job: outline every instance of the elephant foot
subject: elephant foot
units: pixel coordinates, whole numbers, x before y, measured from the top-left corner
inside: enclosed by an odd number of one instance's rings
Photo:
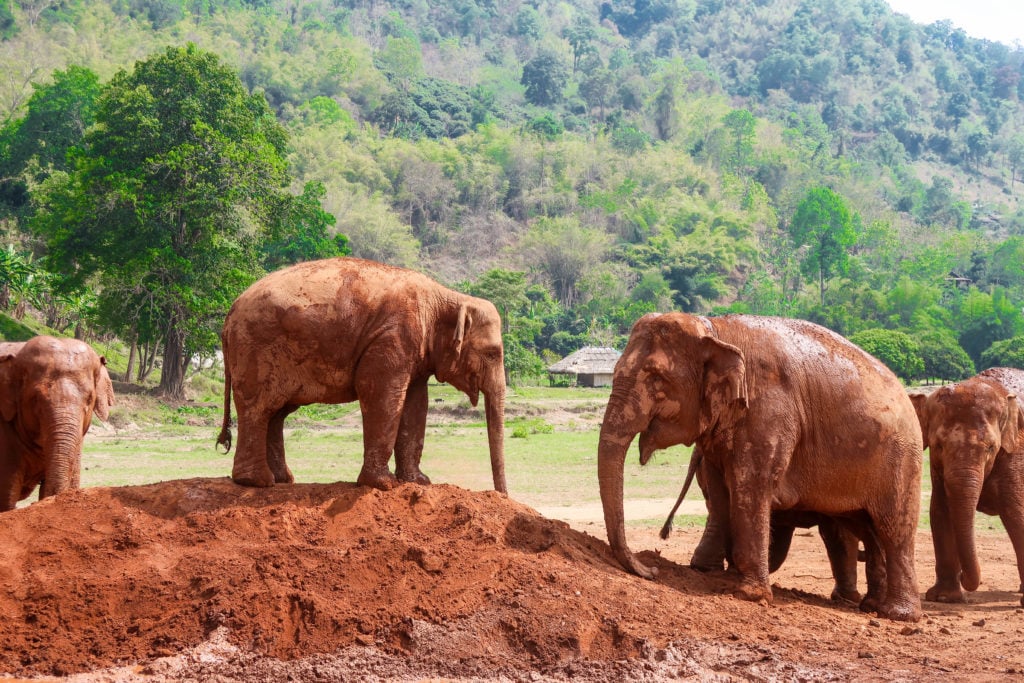
[[[725,570],[725,564],[723,559],[716,562],[698,558],[695,555],[691,560],[689,566],[691,568],[704,573],[715,572],[719,572]]]
[[[430,485],[430,479],[417,468],[417,469],[411,472],[397,471],[397,479],[402,482],[409,482],[421,485]]]
[[[773,596],[771,587],[766,584],[758,584],[742,582],[739,586],[733,593],[734,597],[751,602],[756,602],[767,605],[773,604]]]
[[[388,470],[384,470],[383,472],[369,471],[364,467],[361,471],[357,479],[357,484],[374,488],[381,490],[386,491],[396,488],[399,484],[399,480]]]
[[[863,596],[856,589],[842,588],[838,585],[833,588],[830,598],[833,602],[843,602],[855,605],[862,603]]]
[[[247,470],[239,468],[234,468],[231,476],[233,481],[237,484],[245,486],[265,488],[275,485],[275,478],[272,472],[267,468],[259,470]]]
[[[937,583],[926,591],[925,599],[929,601],[944,603],[965,603],[966,599],[965,595],[959,585],[951,586],[947,586]]]
[[[284,467],[283,471],[274,471],[274,478],[276,484],[289,484],[294,483],[294,476],[288,467]]]
[[[919,621],[922,615],[920,605],[910,601],[901,601],[880,605],[876,611],[879,616],[895,621],[902,621],[915,622]]]

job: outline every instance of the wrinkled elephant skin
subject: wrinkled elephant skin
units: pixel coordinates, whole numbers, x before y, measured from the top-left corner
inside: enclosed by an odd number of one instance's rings
[[[0,342],[0,511],[13,510],[19,500],[27,498],[38,485],[41,499],[79,486],[82,442],[94,414],[105,420],[114,402],[113,386],[103,359],[87,344],[78,340],[39,336],[25,342]]]
[[[455,292],[417,272],[354,258],[338,258],[302,263],[270,274],[248,288],[231,306],[222,333],[225,373],[224,423],[217,443],[231,449],[230,412],[232,390],[238,417],[238,442],[231,476],[240,485],[263,486],[294,481],[285,461],[283,425],[286,416],[304,404],[359,402],[363,420],[364,456],[358,483],[386,490],[402,482],[430,483],[420,469],[428,404],[427,383],[431,374],[465,392],[474,406],[483,392],[494,488],[505,493],[503,432],[505,383],[500,317],[492,302]],[[388,466],[393,452],[397,466],[393,475]]]
[[[962,382],[942,387],[929,394],[915,394],[912,398],[920,421],[925,447],[929,449],[932,487],[930,515],[936,563],[936,583],[925,592],[928,600],[944,602],[964,602],[963,590],[974,591],[980,584],[981,574],[974,541],[974,511],[1000,517],[1012,542],[1022,586],[1024,582],[1024,411],[1021,406],[1024,395],[1024,371],[1010,368],[992,368]]]
[[[920,502],[921,436],[913,406],[898,378],[879,361],[835,333],[805,321],[742,315],[708,318],[672,313],[644,315],[636,324],[615,369],[612,391],[602,423],[598,456],[598,474],[609,542],[617,559],[627,569],[647,578],[654,574],[631,553],[626,542],[623,511],[623,465],[629,446],[639,433],[644,460],[651,445],[696,444],[708,462],[710,489],[725,492],[733,562],[739,575],[738,597],[770,603],[769,564],[770,523],[772,510],[814,513],[828,517],[860,519],[878,546],[877,558],[884,558],[885,589],[876,611],[889,619],[916,621],[922,615],[914,565],[915,536]]]

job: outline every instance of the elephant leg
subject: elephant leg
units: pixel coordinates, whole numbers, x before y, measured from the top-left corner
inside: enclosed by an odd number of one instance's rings
[[[926,599],[930,601],[953,603],[965,603],[965,597],[960,582],[961,567],[943,478],[932,469],[932,490],[929,510],[935,560],[936,583],[926,591]]]
[[[286,405],[271,416],[268,423],[267,436],[267,462],[270,469],[273,474],[275,483],[294,483],[294,477],[287,465],[285,458],[284,440],[283,431],[284,421],[287,416],[297,410],[299,406],[291,405]]]
[[[917,515],[912,519],[901,520],[892,518],[892,511],[878,514],[868,510],[872,524],[877,533],[881,555],[884,559],[886,588],[885,595],[878,607],[877,612],[880,616],[898,621],[918,621],[922,615],[914,565],[914,555]]]
[[[15,509],[17,502],[26,496],[21,496],[23,486],[21,473],[13,468],[5,468],[0,468],[0,512],[8,511]]]
[[[363,442],[364,446],[363,465],[357,479],[358,484],[384,490],[394,489],[400,482],[389,469],[388,464],[395,447],[404,408],[405,399],[409,384],[409,377],[398,374],[386,367],[364,364],[357,370],[356,385],[363,421]]]
[[[722,571],[727,559],[731,554],[731,540],[729,536],[729,495],[720,471],[709,465],[705,457],[696,475],[697,482],[704,496],[708,514],[706,524],[700,540],[690,560],[690,566],[699,571]]]
[[[236,405],[238,413],[238,439],[233,462],[232,478],[236,483],[247,486],[268,487],[275,483],[275,476],[268,463],[268,447],[267,440],[270,418],[276,410],[268,410],[242,398],[236,388]]]
[[[420,464],[423,450],[428,402],[427,380],[415,381],[408,389],[395,446],[396,475],[399,481],[430,485],[430,479],[420,471]]]
[[[826,548],[835,583],[831,596],[832,601],[844,601],[856,604],[861,602],[862,597],[857,588],[857,567],[859,544],[859,539],[853,532],[833,517],[822,517],[818,525],[820,535]]]
[[[772,603],[772,592],[769,580],[770,497],[771,493],[770,468],[754,464],[775,461],[772,456],[765,457],[754,453],[749,443],[742,453],[733,453],[734,462],[730,470],[731,474],[729,508],[731,537],[733,541],[732,558],[740,576],[740,585],[734,592],[735,596],[749,601]]]
[[[869,522],[855,527],[856,533],[864,543],[865,569],[867,584],[867,592],[860,602],[859,609],[864,612],[880,612],[880,607],[885,601],[887,590],[885,559],[878,536]]]
[[[795,529],[794,525],[775,519],[775,515],[773,515],[770,524],[769,561],[769,573],[773,573],[779,569],[788,555]]]

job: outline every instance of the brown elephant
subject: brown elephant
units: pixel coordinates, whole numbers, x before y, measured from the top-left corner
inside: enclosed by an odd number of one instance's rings
[[[899,620],[918,620],[921,614],[914,564],[914,548],[920,496],[921,438],[913,406],[898,379],[879,361],[833,332],[809,322],[741,315],[708,318],[674,313],[646,315],[636,323],[615,369],[612,390],[601,429],[598,456],[598,476],[609,542],[616,557],[626,569],[650,579],[654,573],[635,558],[626,544],[623,509],[623,466],[628,447],[639,433],[640,461],[645,464],[655,450],[680,443],[697,445],[708,462],[709,484],[729,501],[729,526],[733,559],[741,579],[736,594],[745,599],[770,602],[769,565],[770,518],[772,509],[800,511],[861,520],[877,540],[885,564],[886,588],[877,608],[880,615]]]
[[[38,336],[26,342],[9,342],[0,344],[0,492],[0,511],[13,510],[18,501],[26,498],[41,484],[39,499],[79,487],[82,443],[94,413],[106,421],[114,401],[113,387],[103,359],[84,341]]]
[[[230,408],[232,389],[238,417],[238,442],[231,476],[237,483],[259,487],[294,481],[285,461],[283,425],[286,416],[304,404],[359,402],[363,420],[363,464],[357,482],[387,491],[401,482],[430,483],[419,467],[423,449],[428,401],[427,381],[432,375],[466,393],[474,407],[483,392],[494,488],[506,493],[503,444],[505,380],[500,318],[493,303],[450,290],[417,272],[354,258],[337,258],[303,263],[272,273],[251,286],[235,300],[226,318],[222,334],[225,374],[224,424],[217,443],[231,449]],[[395,456],[397,477],[388,470],[392,452]]]
[[[769,573],[773,573],[781,567],[788,554],[795,529],[817,527],[827,552],[835,583],[830,597],[834,601],[843,601],[856,604],[861,603],[863,597],[857,589],[857,565],[860,554],[858,533],[853,530],[854,522],[811,512],[773,510],[770,517]],[[732,541],[729,528],[728,491],[712,492],[707,483],[708,475],[704,473],[705,463],[699,448],[694,448],[687,476],[678,498],[660,532],[660,537],[665,540],[670,535],[673,519],[695,476],[705,500],[708,515],[701,538],[690,560],[690,566],[700,571],[720,571],[724,568],[734,566],[732,559]],[[876,609],[884,584],[884,567],[873,560],[869,574],[869,598],[861,605],[866,609]],[[883,573],[880,577],[877,572],[879,567]]]
[[[974,511],[1000,516],[1013,545],[1022,585],[1024,581],[1024,414],[1018,396],[1024,396],[1024,371],[1006,368],[992,368],[959,383],[942,387],[929,394],[916,394],[911,397],[918,412],[925,448],[929,448],[932,488],[930,515],[935,556],[936,583],[926,591],[926,599],[943,602],[961,602],[965,600],[963,589],[974,592],[982,580],[974,542]]]

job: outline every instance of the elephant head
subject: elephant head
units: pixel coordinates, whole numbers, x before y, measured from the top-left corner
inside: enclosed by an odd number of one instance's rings
[[[609,541],[616,558],[626,569],[649,579],[654,573],[634,557],[626,545],[623,504],[623,470],[626,453],[634,438],[640,434],[640,462],[646,464],[654,450],[682,443],[691,446],[698,437],[720,424],[728,424],[747,405],[744,355],[738,348],[715,338],[700,318],[675,313],[662,315],[648,314],[635,323],[626,347],[615,368],[612,390],[601,427],[598,456],[599,483]]]
[[[484,396],[489,448],[495,490],[507,493],[504,466],[504,405],[506,386],[502,337],[502,323],[496,308],[490,301],[466,296],[453,306],[447,323],[439,326],[439,338],[435,342],[435,347],[441,349],[434,376],[440,381],[446,382],[465,393],[473,406],[477,405],[481,392]]]
[[[941,388],[928,395],[911,396],[921,425],[924,445],[930,452],[933,487],[941,486],[948,506],[948,513],[961,569],[960,584],[968,591],[976,590],[980,582],[980,569],[974,543],[974,517],[985,481],[998,459],[1019,450],[1024,434],[1024,414],[1016,397],[997,381],[980,377],[975,377],[959,383]]]
[[[103,360],[86,343],[77,340],[38,336],[25,343],[14,353],[4,353],[0,359],[0,383],[5,389],[0,395],[0,418],[11,424],[19,439],[31,451],[22,467],[32,471],[32,479],[24,482],[28,489],[20,498],[25,498],[42,478],[41,498],[78,486],[82,440],[90,425],[93,413],[106,420],[114,400],[113,386]]]

